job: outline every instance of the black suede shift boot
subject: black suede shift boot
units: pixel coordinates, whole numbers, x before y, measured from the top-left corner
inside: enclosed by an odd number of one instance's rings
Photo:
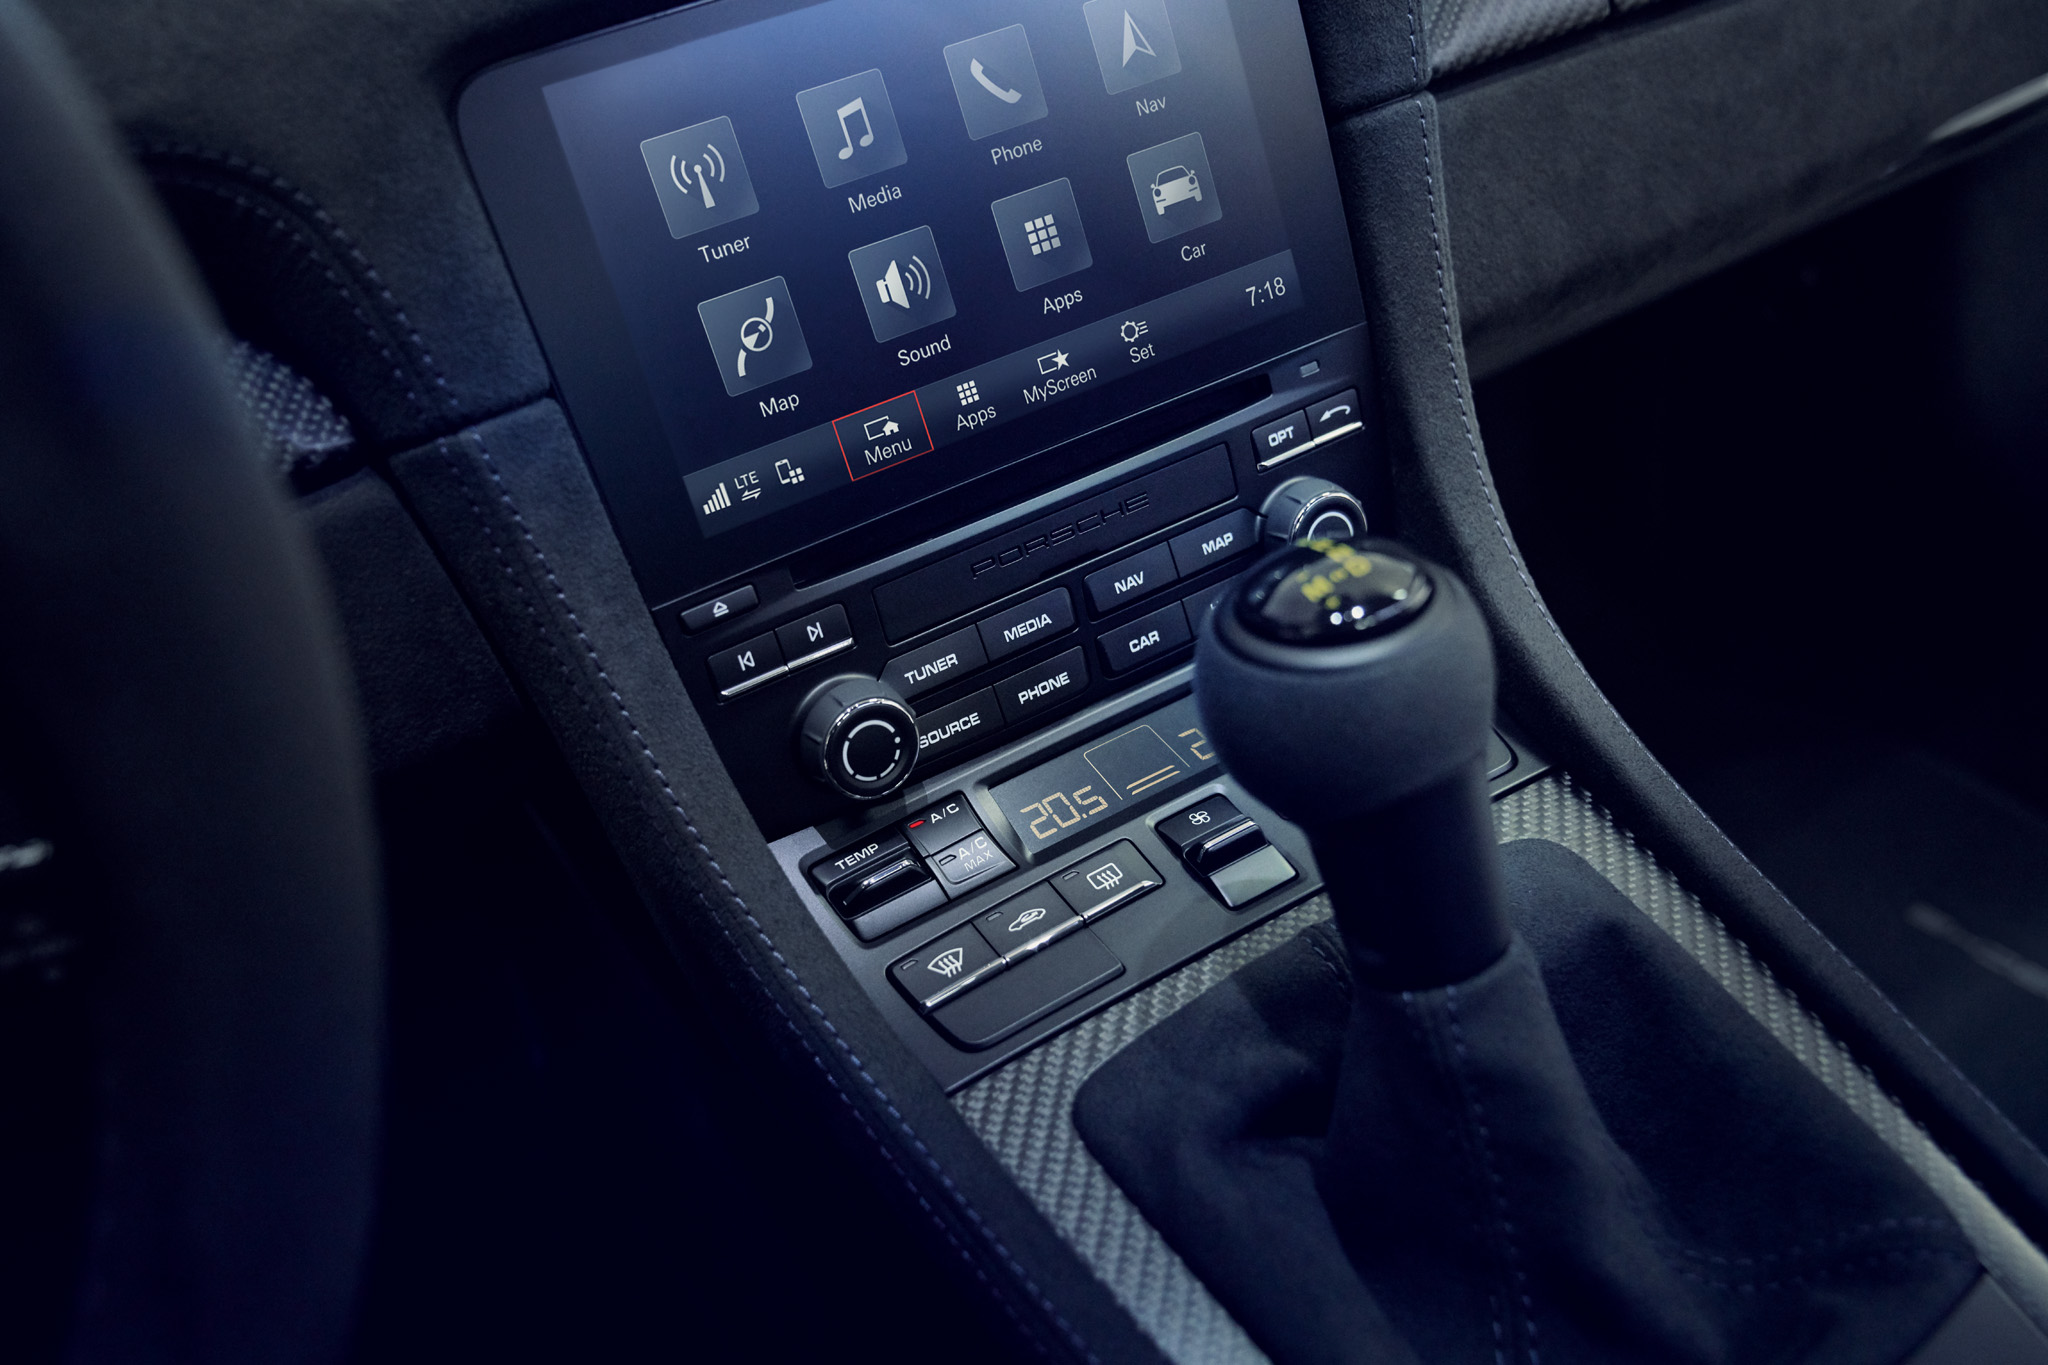
[[[1943,1207],[1902,1162],[1669,939],[1583,861],[1552,843],[1526,840],[1501,849],[1516,940],[1504,959],[1461,985],[1427,992],[1355,991],[1335,928],[1321,925],[1237,973],[1108,1061],[1079,1092],[1074,1119],[1091,1152],[1266,1352],[1283,1365],[1311,1362],[1815,1362],[1886,1365],[1906,1357],[1974,1282],[1978,1263]]]

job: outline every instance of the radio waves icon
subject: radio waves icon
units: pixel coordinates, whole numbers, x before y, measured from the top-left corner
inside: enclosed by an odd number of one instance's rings
[[[911,300],[912,296],[929,301],[932,295],[932,278],[929,270],[917,255],[911,255],[907,268],[892,259],[883,278],[874,282],[881,300],[907,310],[913,307]]]
[[[678,154],[670,156],[670,171],[672,180],[683,193],[690,194],[694,183],[706,209],[717,208],[717,202],[712,187],[713,182],[723,184],[726,178],[726,167],[724,159],[715,145],[707,143],[703,154],[686,163]]]

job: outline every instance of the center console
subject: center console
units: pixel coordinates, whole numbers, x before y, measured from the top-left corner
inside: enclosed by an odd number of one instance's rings
[[[1362,303],[1300,16],[1292,0],[1010,0],[952,4],[714,0],[532,55],[479,76],[459,106],[464,145],[645,600],[731,776],[819,924],[900,1031],[948,1084],[962,1084],[1047,1031],[1303,898],[1320,884],[1305,843],[1221,773],[1188,694],[1192,643],[1214,599],[1258,550],[1312,530],[1347,535],[1386,529],[1380,433]],[[1502,745],[1497,780],[1525,779],[1535,768]]]

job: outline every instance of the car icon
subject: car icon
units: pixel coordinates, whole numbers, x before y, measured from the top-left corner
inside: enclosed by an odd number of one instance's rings
[[[1170,205],[1188,200],[1201,202],[1202,190],[1196,175],[1185,166],[1177,165],[1163,169],[1155,176],[1150,186],[1153,203],[1157,213],[1163,216]]]

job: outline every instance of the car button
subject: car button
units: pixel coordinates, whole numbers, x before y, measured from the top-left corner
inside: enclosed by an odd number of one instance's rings
[[[707,660],[709,669],[723,697],[735,696],[786,672],[781,649],[774,633],[764,633],[729,649],[712,654]]]
[[[683,628],[688,633],[698,633],[720,622],[750,611],[758,604],[758,595],[753,585],[743,585],[718,597],[684,610],[680,615]]]
[[[1273,423],[1254,429],[1252,439],[1258,469],[1263,471],[1299,454],[1312,446],[1313,440],[1305,411],[1297,410]]]
[[[799,668],[852,647],[854,637],[843,606],[831,604],[810,615],[777,628],[775,634],[791,669]]]
[[[1193,576],[1211,564],[1220,563],[1249,551],[1257,542],[1255,516],[1249,509],[1239,510],[1174,538],[1169,546],[1180,575],[1184,578]]]
[[[1005,717],[1010,724],[1018,724],[1085,692],[1089,679],[1083,651],[1075,647],[1034,668],[1016,674],[996,686],[998,699]]]
[[[1127,601],[1132,601],[1166,586],[1178,579],[1171,550],[1163,543],[1088,575],[1085,581],[1092,610],[1098,614],[1109,612]]]
[[[1165,654],[1189,642],[1191,636],[1186,615],[1180,603],[1174,602],[1123,627],[1102,632],[1099,643],[1106,668],[1112,674],[1126,672]]]
[[[976,624],[989,661],[998,660],[1038,642],[1073,628],[1075,617],[1070,595],[1065,588],[1057,588],[985,618]]]
[[[882,831],[853,846],[843,849],[813,865],[809,870],[810,878],[822,889],[828,889],[839,881],[864,868],[878,864],[882,860],[906,851],[908,842],[900,835],[892,831]]]
[[[1161,878],[1130,841],[1124,840],[1076,865],[1053,878],[1053,885],[1069,906],[1086,919],[1094,919],[1163,884]]]
[[[922,950],[892,965],[888,974],[921,1009],[929,1010],[1001,968],[1003,961],[970,922],[925,946]]]
[[[973,887],[1013,869],[1014,864],[987,832],[978,830],[932,857],[931,864],[946,885],[949,895],[956,896]]]
[[[927,765],[976,740],[1001,729],[1003,722],[993,690],[985,688],[963,699],[932,710],[919,712],[917,718],[919,762]]]
[[[911,816],[903,825],[903,830],[920,855],[929,857],[952,845],[968,833],[982,828],[979,818],[963,794],[958,792]]]
[[[1083,921],[1055,892],[1050,883],[1046,881],[978,916],[974,923],[988,943],[1008,961],[1013,962],[1079,927]]]
[[[979,634],[972,625],[953,632],[933,643],[890,660],[882,674],[905,698],[913,698],[983,666],[987,659]]]
[[[1362,426],[1356,390],[1348,389],[1321,402],[1312,405],[1307,409],[1312,437],[1319,442],[1332,440]]]

